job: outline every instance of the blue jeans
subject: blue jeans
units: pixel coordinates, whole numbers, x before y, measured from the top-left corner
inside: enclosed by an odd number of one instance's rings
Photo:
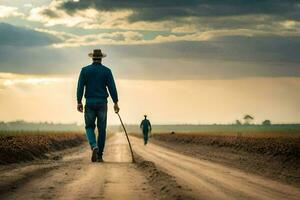
[[[148,141],[148,130],[143,130],[143,134],[144,144],[146,145]]]
[[[94,149],[94,148],[98,148],[98,155],[102,157],[104,147],[105,145],[106,134],[107,118],[107,104],[92,104],[90,105],[85,105],[85,113],[84,111],[85,123],[86,135],[91,148]],[[96,126],[95,123],[97,118],[98,139],[96,140],[95,132],[95,128]]]

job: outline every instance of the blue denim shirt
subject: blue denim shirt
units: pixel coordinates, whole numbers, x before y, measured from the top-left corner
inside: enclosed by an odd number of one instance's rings
[[[115,83],[111,70],[100,63],[93,62],[92,64],[82,68],[79,78],[78,82],[77,91],[77,103],[81,103],[83,95],[83,92],[86,99],[86,104],[106,104],[107,102],[107,97],[109,97],[108,90],[114,103],[118,103],[118,97],[117,90],[115,84]],[[84,87],[85,89],[85,94],[84,91]]]

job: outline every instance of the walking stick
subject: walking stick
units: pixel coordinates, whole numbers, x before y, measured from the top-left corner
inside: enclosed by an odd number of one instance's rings
[[[132,162],[135,163],[135,161],[132,148],[128,135],[126,129],[120,116],[118,112],[117,114],[119,118],[124,131],[128,142],[131,153],[132,158]]]

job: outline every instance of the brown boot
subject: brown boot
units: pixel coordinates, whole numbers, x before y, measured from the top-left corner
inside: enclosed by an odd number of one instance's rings
[[[92,162],[96,162],[98,158],[97,154],[98,152],[98,148],[97,147],[92,150],[92,155],[91,160]]]

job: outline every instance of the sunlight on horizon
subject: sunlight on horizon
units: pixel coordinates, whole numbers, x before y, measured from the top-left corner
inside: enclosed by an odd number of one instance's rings
[[[121,113],[128,124],[137,124],[146,112],[155,124],[191,123],[195,124],[202,123],[234,123],[235,119],[240,119],[245,114],[252,114],[255,118],[254,122],[259,123],[265,119],[269,119],[278,123],[295,123],[300,121],[300,115],[297,106],[300,101],[300,96],[296,91],[300,91],[300,78],[246,78],[242,79],[214,80],[175,80],[171,81],[151,80],[134,80],[116,79],[119,90]],[[76,111],[76,103],[75,92],[77,81],[77,76],[48,76],[26,75],[0,73],[0,103],[2,107],[0,118],[5,121],[24,120],[38,122],[45,121],[66,123],[75,122],[82,124],[83,116]],[[109,100],[109,113],[108,124],[118,124],[118,120],[112,111],[112,107],[111,100]],[[253,88],[253,85],[258,85],[259,87]]]

